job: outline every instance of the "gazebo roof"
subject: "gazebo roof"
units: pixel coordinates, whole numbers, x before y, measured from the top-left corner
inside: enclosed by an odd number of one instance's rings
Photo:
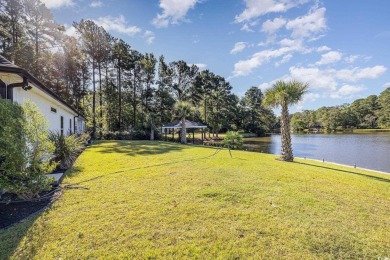
[[[207,128],[207,125],[202,124],[200,123],[187,120],[185,120],[185,128]],[[181,129],[182,127],[182,122],[178,120],[179,121],[175,121],[162,126],[162,128],[177,128]]]

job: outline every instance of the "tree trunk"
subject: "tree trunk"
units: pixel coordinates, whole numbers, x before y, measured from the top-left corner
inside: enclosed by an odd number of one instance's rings
[[[95,138],[96,132],[96,108],[95,110],[96,102],[96,95],[95,78],[95,62],[93,59],[92,64],[92,69],[93,83],[93,100],[92,105],[93,119],[93,123],[92,138]]]
[[[182,124],[181,139],[181,143],[183,144],[187,144],[186,135],[186,128],[185,121],[185,117],[182,117],[181,122],[182,120]]]
[[[121,70],[119,66],[118,67],[118,107],[119,105],[118,114],[118,130],[121,131],[122,111],[122,104],[121,87]]]
[[[282,145],[281,158],[283,161],[292,162],[294,158],[293,155],[291,140],[290,127],[290,121],[287,103],[282,105],[281,118],[281,139]]]
[[[133,127],[137,126],[136,125],[136,81],[135,70],[134,68],[133,83],[133,100],[132,104],[133,108]]]
[[[99,97],[100,115],[100,122],[99,127],[100,125],[100,129],[99,133],[101,139],[102,136],[103,123],[103,119],[102,98],[102,81],[101,68],[101,64],[100,60],[98,64],[99,78]]]
[[[207,123],[207,113],[206,115],[207,111],[206,106],[207,105],[206,101],[206,97],[204,97],[204,122]],[[206,132],[204,131],[205,132],[201,134],[204,134],[204,138],[206,138]]]
[[[151,114],[150,119],[151,117],[150,122],[150,126],[151,130],[150,135],[150,140],[152,140],[153,142],[154,138],[154,121],[153,114]]]

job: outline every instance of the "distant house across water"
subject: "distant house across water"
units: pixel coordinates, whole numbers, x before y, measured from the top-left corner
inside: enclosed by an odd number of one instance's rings
[[[82,134],[85,130],[85,118],[69,104],[59,97],[28,72],[22,68],[15,65],[0,55],[0,98],[9,99],[22,105],[27,100],[34,102],[38,107],[40,111],[45,117],[47,119],[50,131],[57,131],[64,134],[73,134],[71,133]]]

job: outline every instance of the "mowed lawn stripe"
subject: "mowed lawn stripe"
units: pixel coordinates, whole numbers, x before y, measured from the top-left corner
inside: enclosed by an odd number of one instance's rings
[[[63,258],[68,259],[101,258],[249,258],[389,258],[390,232],[390,178],[386,175],[350,168],[301,159],[292,164],[276,160],[274,155],[236,151],[232,151],[233,159],[227,150],[219,151],[215,149],[162,142],[138,141],[108,141],[95,143],[82,154],[63,182],[64,194],[51,208],[27,221],[0,233],[0,257],[44,259]]]

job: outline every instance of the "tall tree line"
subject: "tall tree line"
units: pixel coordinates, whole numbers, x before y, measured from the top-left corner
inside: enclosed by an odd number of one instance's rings
[[[307,110],[293,114],[291,120],[291,125],[293,129],[297,131],[307,129],[314,129],[326,131],[332,131],[353,128],[390,128],[390,88],[387,88],[377,96],[378,95],[371,95],[365,98],[361,98],[354,101],[350,104],[346,104],[330,107],[322,107],[316,110]]]
[[[253,87],[241,98],[232,93],[232,87],[226,79],[208,70],[201,71],[195,65],[191,65],[182,60],[166,62],[164,56],[156,57],[151,53],[140,53],[123,40],[113,37],[102,27],[90,20],[83,20],[72,23],[78,33],[76,37],[66,36],[64,27],[56,23],[51,13],[40,0],[9,0],[0,2],[0,54],[29,71],[49,88],[86,116],[93,136],[100,137],[106,132],[127,131],[140,131],[146,133],[152,140],[160,126],[174,120],[180,120],[185,124],[186,119],[208,124],[209,135],[218,135],[220,131],[242,129],[263,134],[275,125],[275,117],[271,110],[265,108],[262,104],[263,95],[260,89]]]

